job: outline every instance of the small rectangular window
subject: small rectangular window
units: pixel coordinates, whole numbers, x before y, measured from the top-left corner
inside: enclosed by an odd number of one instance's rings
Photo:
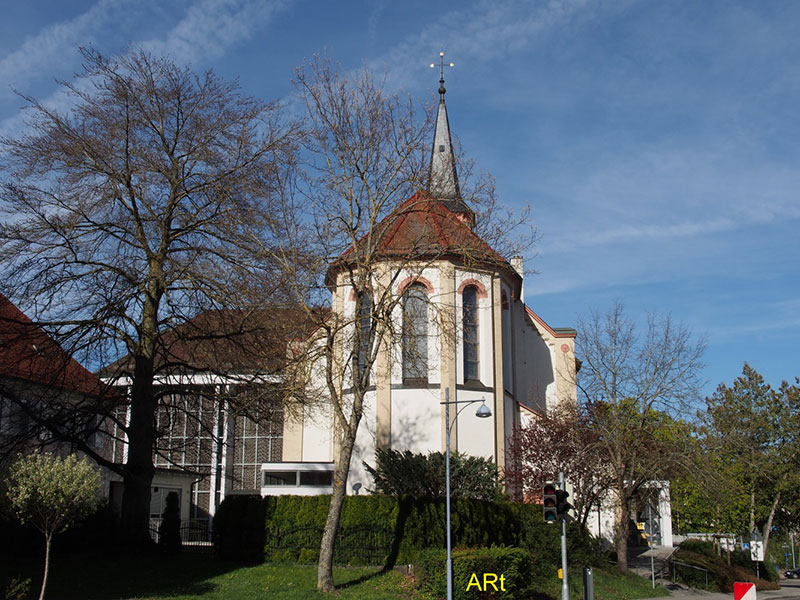
[[[300,471],[300,486],[328,486],[332,485],[332,471]]]
[[[265,471],[263,474],[263,486],[297,486],[297,472],[293,471]]]

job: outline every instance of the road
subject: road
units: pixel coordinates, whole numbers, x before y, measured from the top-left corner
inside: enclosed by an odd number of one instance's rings
[[[781,589],[773,591],[761,591],[757,592],[757,598],[761,600],[769,600],[792,599],[800,598],[800,580],[789,580],[781,579]],[[650,600],[732,600],[733,594],[707,592],[699,590],[675,590],[671,596],[649,599]]]

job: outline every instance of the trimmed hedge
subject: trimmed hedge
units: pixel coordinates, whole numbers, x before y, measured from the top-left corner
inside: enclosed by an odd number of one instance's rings
[[[533,555],[529,551],[519,548],[494,547],[478,549],[458,549],[453,552],[453,599],[468,600],[475,598],[519,599],[528,597],[531,593]],[[420,552],[417,564],[420,589],[431,597],[440,598],[446,596],[446,550],[431,549]],[[484,580],[484,574],[489,574],[488,578]]]
[[[232,495],[226,497],[217,510],[213,521],[213,538],[215,554],[221,558],[240,561],[258,563],[263,562],[264,556],[264,547],[266,538],[267,500],[255,495]]]
[[[277,562],[314,562],[331,496],[282,496],[266,497],[237,495],[227,497],[218,510],[214,522],[214,538],[217,555],[222,558],[255,562],[264,561],[265,551],[269,560]],[[422,549],[444,547],[446,520],[445,500],[375,495],[371,496],[349,496],[345,498],[340,523],[341,534],[366,528],[389,532],[385,550],[378,562],[386,566],[414,563]],[[530,550],[539,556],[552,557],[554,566],[560,556],[560,527],[543,523],[541,506],[501,501],[496,502],[462,498],[452,501],[451,530],[454,547],[516,546]],[[570,562],[582,566],[594,564],[600,556],[598,543],[576,525],[570,524],[568,537]],[[341,564],[355,564],[353,553],[340,540],[336,547],[335,560]],[[277,539],[291,539],[292,543],[274,544]],[[549,571],[551,566],[547,563],[539,568]]]

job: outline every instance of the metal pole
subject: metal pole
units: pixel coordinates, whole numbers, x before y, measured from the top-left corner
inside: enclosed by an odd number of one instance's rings
[[[584,600],[594,600],[593,587],[593,572],[591,567],[583,567],[583,578],[584,596]]]
[[[452,577],[451,531],[450,480],[450,446],[449,393],[449,386],[445,390],[445,406],[446,428],[446,508],[447,550],[446,570],[447,582],[447,600],[453,600]]]
[[[567,555],[566,532],[566,519],[563,515],[561,520],[562,530],[561,542],[562,562],[562,600],[569,600],[569,594],[567,568]],[[565,480],[563,472],[559,472],[559,477],[560,489],[565,490]]]
[[[793,532],[790,532],[790,536],[792,552],[792,561],[793,569],[796,568],[795,555],[795,548],[794,543]]]
[[[649,530],[648,543],[650,547],[651,563],[651,568],[652,588],[655,589],[655,582],[654,561],[653,538],[652,510],[652,506],[648,501],[648,514]]]

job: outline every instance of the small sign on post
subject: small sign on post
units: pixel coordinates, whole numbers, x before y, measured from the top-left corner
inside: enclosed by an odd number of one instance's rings
[[[750,547],[751,561],[764,561],[764,554],[763,541],[751,540]]]
[[[736,582],[733,584],[734,600],[757,600],[755,583],[750,582]]]

